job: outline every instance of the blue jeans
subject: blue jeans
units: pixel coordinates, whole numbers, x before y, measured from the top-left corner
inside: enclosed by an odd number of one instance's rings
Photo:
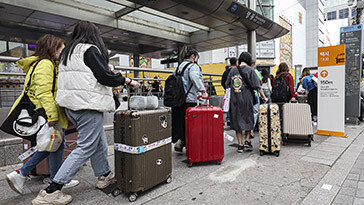
[[[259,101],[259,97],[256,93],[255,95],[256,99],[257,99],[257,103],[253,106],[254,122],[254,125],[255,127],[258,119],[259,113],[259,107],[260,103]]]
[[[227,112],[226,121],[230,121],[230,112]]]
[[[39,152],[37,151],[22,167],[19,171],[20,171],[23,176],[26,176],[30,174],[31,170],[32,170],[42,161],[49,156],[50,176],[50,180],[52,181],[62,164],[63,159],[64,143],[64,138],[62,143],[56,152],[46,152],[48,151]]]
[[[73,111],[66,108],[66,112],[67,116],[72,123],[76,126],[78,132],[77,141],[77,147],[71,153],[64,162],[58,171],[53,181],[57,183],[61,183],[66,184],[70,182],[74,177],[78,171],[81,166],[83,166],[90,158],[91,163],[95,176],[101,176],[106,174],[110,171],[110,167],[108,161],[108,149],[106,136],[105,132],[103,128],[103,113],[98,111],[90,110],[85,110]]]

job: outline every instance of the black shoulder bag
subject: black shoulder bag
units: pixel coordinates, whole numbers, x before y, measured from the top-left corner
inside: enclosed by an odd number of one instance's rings
[[[35,105],[31,101],[28,96],[28,91],[31,83],[31,79],[34,72],[37,66],[40,61],[37,61],[31,73],[30,72],[29,80],[26,86],[21,99],[17,105],[8,116],[1,126],[0,129],[5,132],[12,135],[28,140],[34,141],[38,132],[47,121],[47,117],[44,108],[39,109],[35,109]],[[54,67],[54,75],[52,91],[53,95],[55,91],[56,75],[56,71]]]

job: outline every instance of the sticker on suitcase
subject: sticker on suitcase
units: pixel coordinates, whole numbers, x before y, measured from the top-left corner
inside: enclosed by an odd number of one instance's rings
[[[172,142],[172,138],[170,137],[153,143],[148,145],[134,147],[134,146],[125,145],[125,144],[114,143],[114,150],[127,153],[134,154],[141,154],[143,153],[157,148],[168,144]]]
[[[279,113],[279,109],[278,105],[271,104],[270,106],[271,112],[270,111],[271,117],[271,152],[280,151],[281,137],[281,130]],[[268,145],[269,147],[268,136],[268,121],[267,114],[268,104],[264,104],[259,106],[259,135],[260,141],[259,139],[260,146],[259,144],[259,149],[266,152],[269,152]]]

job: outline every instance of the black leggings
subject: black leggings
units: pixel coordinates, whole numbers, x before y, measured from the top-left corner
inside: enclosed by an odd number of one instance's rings
[[[317,101],[318,97],[317,94],[318,96],[317,88],[315,88],[310,91],[309,90],[308,98],[308,102],[311,108],[312,117],[313,116],[317,116],[317,110],[318,104],[317,106],[318,102]]]
[[[186,103],[180,107],[176,108],[172,108],[172,142],[175,143],[180,139],[181,139],[183,147],[184,145],[185,147],[185,120],[186,110],[190,107],[194,107],[198,104],[196,103]]]

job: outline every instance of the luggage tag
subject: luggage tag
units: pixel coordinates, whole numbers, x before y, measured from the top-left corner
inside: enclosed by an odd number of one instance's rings
[[[32,147],[30,149],[23,153],[19,156],[18,155],[18,160],[19,158],[22,162],[23,161],[36,152],[37,150],[36,146]]]
[[[224,138],[232,142],[234,139],[235,138],[225,132],[224,133]]]

